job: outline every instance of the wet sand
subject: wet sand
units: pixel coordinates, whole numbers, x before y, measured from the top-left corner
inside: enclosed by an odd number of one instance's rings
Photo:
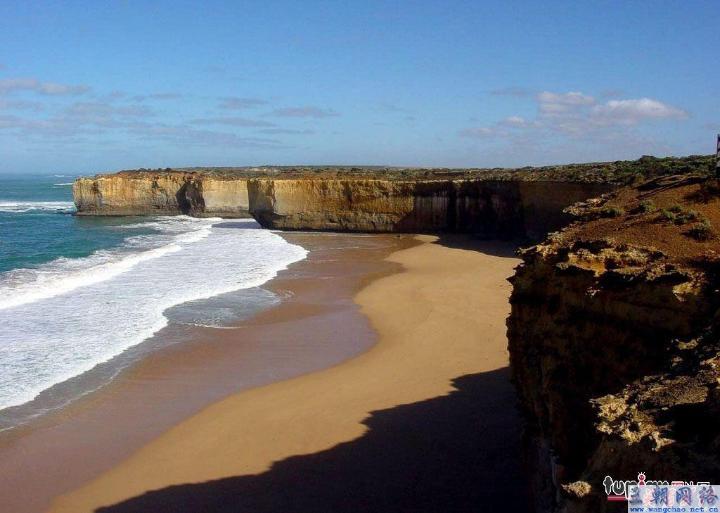
[[[405,511],[525,511],[519,449],[519,421],[507,367],[505,323],[510,287],[506,280],[517,263],[510,245],[419,237],[421,244],[389,255],[386,270],[402,266],[403,271],[371,281],[354,297],[380,338],[369,351],[331,368],[233,394],[168,430],[106,472],[53,502],[53,513],[113,512],[286,512]],[[354,336],[359,325],[335,323],[334,334],[338,340]],[[306,305],[310,316],[314,306]]]
[[[286,297],[279,305],[261,312],[233,329],[193,328],[189,334],[190,341],[158,350],[124,372],[111,384],[59,411],[21,428],[0,434],[0,511],[11,513],[35,513],[47,510],[53,498],[76,488],[118,464],[138,449],[204,407],[239,391],[291,378],[336,364],[367,350],[378,338],[352,297],[365,283],[398,270],[400,265],[382,261],[392,251],[415,244],[410,237],[334,235],[330,234],[285,234],[286,239],[309,249],[309,258],[293,265],[264,287]]]

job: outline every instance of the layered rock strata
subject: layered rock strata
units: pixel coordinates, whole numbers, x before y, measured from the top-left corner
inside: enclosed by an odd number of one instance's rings
[[[461,232],[501,238],[524,237],[536,238],[563,225],[569,218],[562,210],[570,204],[609,191],[614,186],[600,183],[587,183],[466,179],[462,180],[420,180],[320,177],[277,178],[265,177],[221,177],[188,172],[123,173],[78,179],[72,188],[78,211],[80,215],[118,215],[185,214],[199,216],[243,217],[253,215],[263,227],[275,229],[374,232]]]
[[[250,217],[247,189],[247,179],[206,176],[196,173],[171,171],[173,172],[128,172],[77,179],[73,185],[73,196],[79,215],[169,215],[184,214],[198,216]]]
[[[259,178],[248,181],[251,212],[261,225],[271,228],[290,230],[325,230],[379,232],[465,232],[487,237],[539,236],[564,224],[569,219],[562,209],[575,202],[607,191],[612,187],[605,184],[477,180],[408,180],[356,179],[268,179]]]

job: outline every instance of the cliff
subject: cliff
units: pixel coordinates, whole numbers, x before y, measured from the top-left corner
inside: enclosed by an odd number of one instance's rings
[[[538,237],[565,224],[569,218],[562,210],[572,203],[598,195],[614,187],[607,184],[589,183],[513,181],[473,179],[455,180],[407,180],[314,178],[284,179],[257,178],[247,181],[252,214],[262,226],[275,229],[292,230],[321,230],[379,232],[459,232],[472,233],[485,237]]]
[[[245,217],[252,215],[265,228],[289,230],[319,230],[369,232],[466,232],[488,237],[538,237],[565,224],[570,217],[562,211],[567,205],[611,190],[611,185],[594,183],[464,180],[401,180],[323,177],[319,178],[217,177],[185,172],[125,173],[77,179],[72,188],[79,215],[118,215],[185,214],[198,216]]]
[[[364,167],[274,167],[244,168],[195,168],[127,171],[78,179],[72,188],[79,215],[187,214],[197,216],[243,217],[253,215],[263,227],[290,230],[331,230],[377,232],[465,232],[487,237],[527,237],[535,239],[564,225],[570,218],[563,210],[568,205],[609,191],[621,184],[642,177],[665,174],[678,170],[709,171],[712,161],[708,157],[662,158],[644,157],[639,160],[514,169],[427,169]]]
[[[171,170],[156,172],[128,172],[77,179],[73,185],[73,195],[78,215],[166,215],[185,214],[197,216],[250,217],[247,189],[247,179],[243,178],[205,175],[189,172]]]
[[[508,331],[511,365],[526,423],[526,455],[538,511],[571,512],[620,511],[609,507],[604,486],[605,475],[617,480],[634,480],[641,471],[651,479],[720,482],[720,348],[718,327],[720,246],[714,227],[720,226],[720,187],[715,179],[689,176],[656,179],[635,187],[625,188],[570,209],[580,220],[536,246],[522,252],[523,262],[514,275]]]

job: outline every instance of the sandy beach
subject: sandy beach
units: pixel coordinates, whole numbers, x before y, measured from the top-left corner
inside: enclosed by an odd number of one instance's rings
[[[470,242],[466,239],[444,239],[422,236],[414,246],[387,255],[383,278],[365,274],[363,287],[353,298],[378,335],[377,343],[365,353],[324,370],[241,391],[207,407],[158,436],[93,479],[54,500],[50,511],[57,513],[111,512],[115,513],[180,511],[187,512],[493,511],[502,504],[510,511],[525,511],[520,462],[520,424],[509,379],[505,326],[510,288],[506,280],[517,263],[509,244]],[[333,331],[338,341],[351,335],[354,327],[340,322]]]
[[[283,237],[310,250],[308,258],[292,265],[263,287],[284,299],[277,305],[259,312],[230,330],[181,326],[181,340],[168,344],[167,338],[177,336],[170,327],[143,344],[160,346],[118,376],[111,384],[56,412],[42,417],[26,426],[0,433],[0,512],[37,513],[46,511],[54,497],[75,489],[121,462],[135,451],[175,425],[211,404],[240,391],[291,378],[331,366],[364,352],[376,342],[377,335],[352,298],[368,281],[400,270],[399,264],[383,260],[392,252],[416,244],[411,237],[291,233]]]

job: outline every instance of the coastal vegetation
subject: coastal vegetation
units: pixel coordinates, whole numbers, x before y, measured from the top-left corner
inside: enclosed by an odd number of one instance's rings
[[[598,183],[631,184],[662,176],[678,174],[690,174],[700,176],[709,176],[714,174],[714,155],[693,155],[684,157],[664,157],[644,156],[636,160],[555,165],[536,167],[504,168],[425,168],[370,166],[276,166],[271,165],[247,167],[188,167],[126,170],[121,173],[157,174],[175,172],[206,174],[221,178],[272,176],[285,178],[352,177],[380,178],[397,180],[438,179],[451,179],[455,180],[470,179],[521,181],[564,181]]]

